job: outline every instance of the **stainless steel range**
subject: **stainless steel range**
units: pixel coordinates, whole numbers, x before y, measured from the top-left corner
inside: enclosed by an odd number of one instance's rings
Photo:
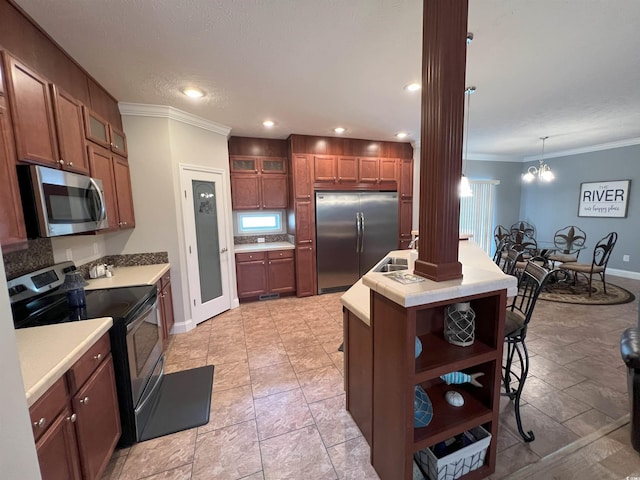
[[[64,262],[13,279],[8,282],[9,295],[11,299],[15,328],[22,328],[76,321],[93,318],[112,317],[114,322],[110,334],[122,428],[122,434],[119,444],[123,448],[141,439],[158,395],[163,376],[164,359],[158,309],[157,287],[148,285],[86,291],[86,307],[70,308],[67,302],[66,293],[59,288],[64,280],[65,274],[75,270],[73,262]]]

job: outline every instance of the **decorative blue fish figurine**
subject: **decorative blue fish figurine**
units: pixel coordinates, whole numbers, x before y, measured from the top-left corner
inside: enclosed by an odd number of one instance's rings
[[[475,386],[480,387],[483,385],[475,379],[485,374],[483,372],[479,372],[471,374],[467,374],[459,371],[454,371],[456,372],[451,372],[439,377],[448,384],[446,385],[457,384],[470,383]]]

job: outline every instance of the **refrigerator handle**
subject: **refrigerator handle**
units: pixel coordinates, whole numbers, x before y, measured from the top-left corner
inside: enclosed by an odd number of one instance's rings
[[[356,245],[355,252],[358,253],[361,251],[359,249],[360,245],[360,239],[361,235],[360,224],[360,212],[356,212]]]
[[[360,253],[364,252],[364,247],[365,227],[365,223],[364,212],[360,212]]]

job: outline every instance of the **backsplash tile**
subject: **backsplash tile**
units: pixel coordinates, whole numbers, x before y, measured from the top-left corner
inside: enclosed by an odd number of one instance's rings
[[[111,255],[105,256],[77,267],[77,268],[85,278],[89,278],[89,270],[95,265],[103,264],[112,265],[116,267],[136,266],[169,263],[168,256],[168,252],[156,252],[152,253],[127,254],[117,255]]]
[[[287,234],[278,234],[276,235],[271,235],[249,236],[234,236],[234,245],[247,244],[258,243],[258,238],[265,238],[265,242],[288,242],[292,236]]]
[[[54,258],[52,244],[50,238],[36,238],[38,239],[28,240],[28,247],[24,250],[3,254],[3,258],[5,269],[7,279],[11,279],[19,276],[50,265],[54,264]]]

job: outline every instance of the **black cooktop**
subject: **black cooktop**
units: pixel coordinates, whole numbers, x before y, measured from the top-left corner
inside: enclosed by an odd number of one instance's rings
[[[12,304],[12,309],[15,328],[22,328],[70,322],[103,317],[113,317],[114,324],[122,322],[126,324],[137,316],[135,315],[148,304],[152,304],[156,300],[157,294],[155,286],[139,286],[92,290],[86,290],[86,307],[78,308],[69,308],[65,292],[57,290],[45,295]]]

